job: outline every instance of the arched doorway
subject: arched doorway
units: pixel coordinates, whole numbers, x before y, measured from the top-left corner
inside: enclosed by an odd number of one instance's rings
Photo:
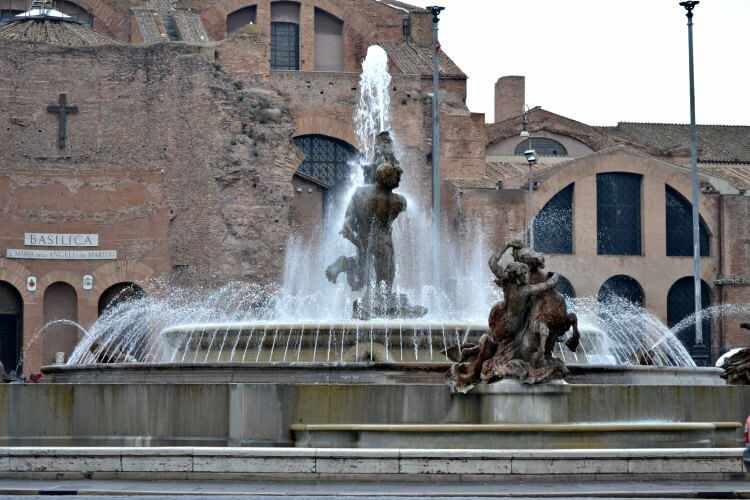
[[[98,304],[98,311],[100,316],[107,310],[125,302],[132,300],[136,300],[145,297],[145,292],[141,287],[134,283],[130,282],[123,282],[114,285],[105,290],[100,297]]]
[[[23,332],[23,300],[20,294],[14,286],[6,282],[0,281],[0,359],[6,371],[18,370],[20,372],[21,368],[20,364]]]
[[[626,300],[632,304],[639,306],[643,306],[644,302],[644,291],[638,281],[631,277],[623,275],[618,275],[609,279],[603,284],[598,293],[598,301],[605,303],[610,302],[619,298]]]
[[[44,293],[43,305],[45,325],[53,321],[64,320],[78,323],[78,300],[76,291],[69,283],[57,282],[48,286]],[[60,352],[65,353],[65,361],[69,357],[79,340],[79,331],[74,325],[62,323],[47,328],[43,331],[41,340],[42,348],[42,365],[50,365],[55,363],[56,353]]]
[[[695,306],[694,279],[690,277],[684,277],[673,284],[668,293],[667,302],[667,318],[668,326],[672,328],[686,318],[695,313]],[[711,319],[704,317],[702,322],[703,348],[696,349],[695,335],[696,331],[694,323],[676,332],[677,336],[690,353],[698,366],[707,366],[710,361],[711,335]],[[702,280],[702,305],[704,309],[711,305],[711,290],[706,282]]]

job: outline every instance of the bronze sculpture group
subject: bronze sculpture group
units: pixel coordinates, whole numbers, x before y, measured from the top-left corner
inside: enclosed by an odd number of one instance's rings
[[[564,378],[568,372],[562,361],[552,356],[555,345],[571,330],[573,335],[564,343],[572,351],[577,351],[581,339],[576,315],[568,312],[564,296],[556,289],[560,277],[556,274],[544,272],[545,260],[543,255],[525,246],[519,241],[511,241],[503,250],[490,257],[489,266],[496,278],[496,284],[503,289],[504,300],[493,307],[489,319],[490,331],[481,337],[478,345],[455,346],[446,352],[454,363],[450,372],[451,383],[458,392],[466,392],[479,382],[491,383],[505,379],[514,379],[525,384],[538,384]]]
[[[567,372],[564,363],[551,355],[555,345],[571,329],[573,334],[565,344],[574,352],[578,347],[580,336],[575,315],[568,313],[564,297],[557,291],[558,275],[545,272],[545,256],[514,240],[490,259],[489,265],[504,293],[504,301],[493,308],[489,320],[490,332],[482,337],[478,345],[463,345],[448,349],[447,354],[455,363],[450,371],[453,386],[460,391],[466,391],[482,380],[488,383],[511,377],[527,384],[536,384],[564,378]],[[377,318],[417,318],[426,315],[427,309],[411,305],[405,295],[392,292],[396,271],[392,231],[393,222],[406,210],[406,199],[393,191],[399,186],[403,172],[393,150],[393,145],[389,132],[383,132],[378,137],[373,161],[364,166],[365,185],[357,189],[347,209],[342,234],[356,249],[355,256],[341,256],[325,270],[329,282],[336,283],[341,274],[345,274],[348,285],[354,291],[364,291],[362,298],[354,302],[352,318],[362,320]]]

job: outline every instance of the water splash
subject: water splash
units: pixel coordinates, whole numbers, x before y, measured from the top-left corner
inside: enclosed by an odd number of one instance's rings
[[[704,321],[712,321],[721,318],[732,318],[737,317],[746,318],[750,318],[750,304],[723,304],[725,305],[713,306],[706,308],[701,311],[701,315]],[[671,328],[672,333],[676,335],[695,325],[696,314],[693,313],[682,320]]]

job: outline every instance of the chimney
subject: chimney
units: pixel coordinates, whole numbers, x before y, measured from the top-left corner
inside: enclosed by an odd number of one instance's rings
[[[497,80],[495,87],[495,115],[494,122],[497,123],[524,113],[525,99],[525,76],[505,76]]]

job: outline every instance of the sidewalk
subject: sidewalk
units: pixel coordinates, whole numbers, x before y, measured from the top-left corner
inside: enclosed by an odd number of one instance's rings
[[[0,496],[21,495],[43,495],[136,496],[151,495],[156,497],[181,496],[299,497],[303,498],[320,497],[363,497],[440,498],[550,498],[573,497],[604,498],[750,498],[750,482],[740,480],[675,482],[649,481],[585,482],[581,483],[532,481],[509,483],[487,482],[483,483],[431,482],[416,483],[394,482],[316,481],[203,482],[199,481],[111,481],[89,480],[61,481],[29,480],[0,480]]]

